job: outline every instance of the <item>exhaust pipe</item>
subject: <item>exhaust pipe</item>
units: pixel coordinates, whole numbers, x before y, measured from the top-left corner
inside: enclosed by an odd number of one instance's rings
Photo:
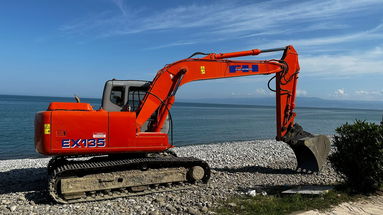
[[[293,128],[290,128],[286,135],[281,140],[286,143],[291,147],[294,152],[297,159],[297,171],[301,172],[310,173],[319,172],[323,167],[327,160],[328,155],[330,151],[330,141],[328,137],[324,135],[314,135],[308,132],[304,131],[302,127],[298,124],[294,124]]]

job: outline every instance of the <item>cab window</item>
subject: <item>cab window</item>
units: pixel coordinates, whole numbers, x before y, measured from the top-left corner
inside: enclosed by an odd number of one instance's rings
[[[125,87],[123,86],[113,86],[111,91],[111,95],[110,99],[112,103],[117,105],[121,107],[123,106],[125,102],[124,99],[125,91]]]
[[[148,87],[129,87],[128,96],[128,104],[131,109],[131,111],[134,111],[140,106],[141,102],[145,96],[148,89]]]

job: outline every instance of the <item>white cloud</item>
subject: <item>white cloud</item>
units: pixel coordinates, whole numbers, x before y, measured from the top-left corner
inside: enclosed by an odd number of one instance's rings
[[[147,50],[151,50],[164,48],[169,47],[179,46],[190,45],[197,43],[192,41],[188,42],[178,41],[180,42],[175,42],[162,45],[152,47],[148,48],[147,49]]]
[[[382,0],[366,0],[362,1],[358,0],[338,1],[334,0],[295,2],[294,3],[284,0],[245,3],[241,1],[221,1],[208,4],[191,4],[170,8],[156,12],[138,8],[130,8],[128,3],[121,0],[113,0],[113,2],[120,11],[117,13],[108,11],[62,27],[65,32],[76,33],[87,33],[105,37],[137,33],[146,31],[165,30],[170,30],[201,27],[205,27],[204,34],[219,34],[226,37],[232,34],[249,34],[260,35],[265,34],[278,35],[281,30],[291,32],[298,31],[299,33],[303,29],[311,30],[326,29],[336,29],[345,28],[344,24],[332,23],[329,20],[346,16],[355,17],[369,9],[383,4]],[[286,25],[293,23],[297,26],[286,30]],[[321,41],[313,41],[317,43]]]
[[[299,96],[307,96],[307,94],[308,94],[306,90],[302,90],[298,89],[296,92],[296,95]]]
[[[383,90],[373,89],[363,89],[353,90],[341,88],[337,89],[332,93],[328,96],[334,99],[351,100],[370,101],[379,101],[383,100]]]
[[[347,95],[344,89],[337,89],[334,93],[334,95],[338,97],[342,97]]]
[[[112,0],[112,3],[113,1],[115,5],[120,9],[121,13],[125,15],[129,13],[127,12],[129,12],[125,3],[124,4],[124,0]]]
[[[355,95],[361,96],[374,97],[379,96],[383,96],[383,90],[357,90],[353,93],[355,93]]]
[[[362,90],[355,91],[355,94],[360,95],[366,95],[371,94],[367,91],[363,90]]]
[[[382,39],[383,37],[383,24],[381,24],[371,29],[359,32],[333,36],[323,37],[319,37],[303,39],[285,40],[279,40],[266,44],[266,46],[284,45],[289,44],[294,44],[295,47],[303,48],[306,47],[320,46],[327,45],[343,43],[347,42],[364,41],[374,39]]]
[[[265,90],[266,89],[261,88],[257,88],[256,90],[256,94],[261,95],[265,95],[269,93]]]
[[[371,89],[360,89],[352,91],[346,91],[350,93],[348,93],[343,89],[338,89],[332,96],[336,98],[346,99],[351,100],[355,100],[374,101],[379,101],[383,100],[383,90]],[[343,92],[338,91],[340,90],[343,91]]]
[[[380,46],[373,49],[361,52],[360,51],[348,54],[328,55],[309,56],[309,57],[304,56],[300,58],[301,71],[301,75],[321,76],[324,77],[328,76],[335,77],[350,77],[355,75],[375,73],[382,73],[383,63],[383,54],[382,47]]]

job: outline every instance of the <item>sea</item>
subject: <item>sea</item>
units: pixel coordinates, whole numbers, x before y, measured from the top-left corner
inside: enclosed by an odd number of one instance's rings
[[[171,111],[174,128],[173,145],[179,146],[253,140],[268,139],[272,139],[276,137],[275,118],[275,107],[248,105],[216,104],[192,103],[186,103],[176,102]],[[0,95],[0,160],[9,159],[34,158],[44,157],[36,152],[34,148],[34,116],[36,112],[46,110],[50,102],[74,102],[74,98],[26,96]],[[353,123],[356,119],[376,123],[380,123],[382,118],[383,110],[379,110],[328,108],[310,108],[300,107],[295,109],[297,114],[296,122],[303,126],[304,129],[312,133],[331,135],[335,134],[335,129],[345,123]],[[90,103],[94,108],[98,109],[101,103],[101,99],[81,99],[82,102]]]

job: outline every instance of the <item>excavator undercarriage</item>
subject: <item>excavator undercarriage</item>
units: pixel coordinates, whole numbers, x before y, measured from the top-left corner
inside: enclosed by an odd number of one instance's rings
[[[191,157],[159,156],[152,156],[145,154],[132,156],[136,158],[125,159],[120,155],[116,157],[111,156],[93,157],[89,160],[85,158],[72,160],[62,156],[53,158],[50,163],[48,171],[49,173],[49,191],[54,200],[61,203],[71,203],[89,201],[94,201],[119,197],[143,195],[151,193],[171,191],[191,188],[197,184],[206,183],[210,177],[210,169],[207,163],[201,160]]]

